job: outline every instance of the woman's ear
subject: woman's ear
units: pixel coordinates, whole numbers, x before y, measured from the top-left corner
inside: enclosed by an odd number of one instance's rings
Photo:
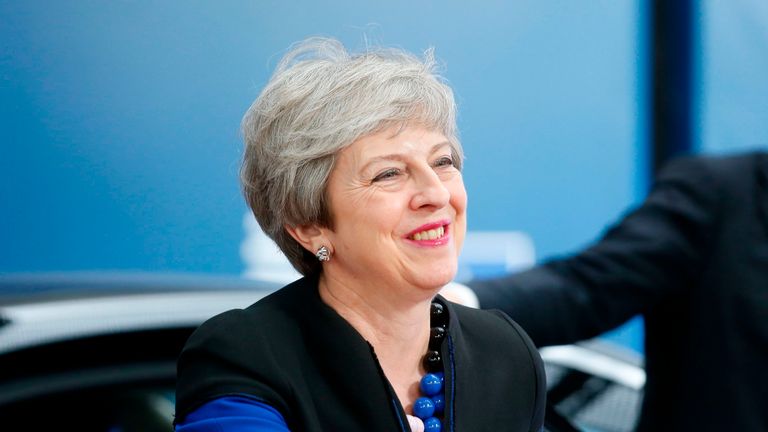
[[[321,246],[331,249],[331,247],[324,233],[324,230],[314,224],[309,225],[291,226],[286,225],[285,228],[288,232],[300,245],[313,254],[315,254]]]

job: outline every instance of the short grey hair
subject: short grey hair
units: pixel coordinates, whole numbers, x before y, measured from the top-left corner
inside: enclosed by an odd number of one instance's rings
[[[305,275],[319,273],[322,267],[313,254],[303,248],[287,231],[285,227],[315,224],[326,227],[334,227],[326,190],[327,182],[339,152],[360,138],[394,127],[400,130],[409,125],[418,125],[440,132],[448,138],[457,168],[461,168],[463,154],[456,128],[456,110],[453,92],[436,71],[436,63],[432,48],[425,51],[423,60],[400,49],[370,48],[358,54],[350,54],[338,40],[314,37],[295,44],[281,60],[269,82],[247,111],[242,121],[245,149],[240,173],[244,196],[262,229],[278,246],[297,270]]]

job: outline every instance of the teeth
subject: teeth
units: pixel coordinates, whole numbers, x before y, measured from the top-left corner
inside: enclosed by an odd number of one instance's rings
[[[445,228],[442,226],[435,229],[432,229],[420,232],[413,235],[413,239],[418,241],[423,240],[434,240],[443,237],[445,234]]]

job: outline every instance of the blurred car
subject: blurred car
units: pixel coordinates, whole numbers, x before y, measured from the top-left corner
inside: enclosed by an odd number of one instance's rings
[[[66,430],[112,432],[172,432],[176,358],[190,333],[207,318],[229,309],[246,307],[279,287],[277,283],[231,277],[179,275],[92,273],[20,274],[0,275],[0,425],[15,424],[26,430]],[[573,430],[619,432],[631,430],[637,417],[644,379],[639,358],[630,358],[595,341],[584,344],[541,349],[547,370],[550,401],[547,430],[554,432]]]
[[[0,275],[0,425],[17,424],[24,429],[126,432],[139,431],[171,431],[176,358],[191,331],[207,318],[221,311],[247,306],[277,288],[277,284],[243,279],[188,275],[107,274]]]
[[[594,339],[571,345],[544,347],[540,351],[546,369],[548,393],[547,429],[552,432],[566,432],[576,430],[595,432],[629,432],[634,430],[641,406],[645,381],[645,373],[642,367],[643,357],[635,352],[600,339]]]

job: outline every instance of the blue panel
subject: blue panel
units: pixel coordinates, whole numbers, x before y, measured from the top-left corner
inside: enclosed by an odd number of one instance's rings
[[[365,46],[365,39],[418,51],[433,45],[458,96],[462,136],[467,155],[465,179],[470,196],[470,230],[523,230],[533,239],[538,258],[569,252],[592,239],[644,191],[647,164],[638,148],[646,145],[643,11],[639,1],[552,2],[524,1],[492,1],[476,7],[472,2],[407,1],[377,2],[251,1],[215,3],[161,2],[24,2],[0,0],[0,137],[0,271],[120,269],[238,273],[245,268],[238,250],[244,235],[241,216],[246,212],[237,186],[240,117],[267,80],[281,53],[293,42],[313,34],[333,35],[353,47]]]
[[[721,153],[760,148],[768,150],[768,66],[768,31],[768,3],[762,0],[745,0],[737,2],[701,2],[700,41],[697,62],[699,66],[697,79],[698,89],[699,120],[697,132],[700,151],[708,153]]]

